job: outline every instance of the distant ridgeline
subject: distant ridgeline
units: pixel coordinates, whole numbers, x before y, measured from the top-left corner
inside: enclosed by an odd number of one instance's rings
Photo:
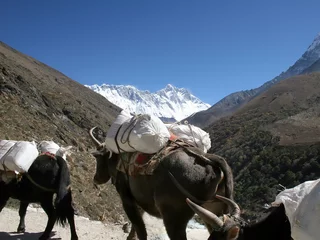
[[[225,157],[234,172],[235,182],[235,199],[248,217],[254,217],[263,207],[265,203],[271,203],[281,188],[279,184],[289,188],[308,180],[314,180],[320,177],[320,83],[320,73],[313,73],[309,75],[299,76],[285,80],[275,85],[235,114],[233,116],[221,119],[203,130],[210,133],[212,145],[210,151]]]

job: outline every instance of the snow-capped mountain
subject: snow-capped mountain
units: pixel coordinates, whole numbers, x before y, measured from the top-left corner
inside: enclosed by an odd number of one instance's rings
[[[308,68],[318,60],[320,59],[320,32],[315,38],[312,43],[300,58],[286,71],[282,73],[277,77],[276,76],[275,80],[282,80],[288,78],[292,76],[298,75]]]
[[[246,90],[233,93],[225,97],[208,109],[202,112],[196,114],[187,119],[190,123],[200,127],[205,127],[225,116],[230,115],[236,111],[245,104],[255,97],[262,93],[269,88],[280,81],[288,78],[294,76],[302,74],[320,71],[320,32],[314,39],[302,56],[291,66],[285,71],[281,73],[277,76],[271,80],[266,82],[262,85],[256,88],[250,90]]]
[[[140,113],[146,113],[154,115],[168,122],[179,121],[191,115],[196,112],[208,109],[210,105],[201,101],[201,100],[193,95],[187,90],[183,88],[178,88],[168,84],[165,88],[153,93],[146,91],[142,91],[133,86],[115,85],[102,84],[101,86],[95,85],[90,86],[86,85],[85,86],[107,98],[111,102],[116,105],[133,113],[139,114]]]

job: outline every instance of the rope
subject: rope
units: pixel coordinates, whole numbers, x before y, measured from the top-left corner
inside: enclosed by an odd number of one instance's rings
[[[197,144],[193,129],[192,130],[191,123],[190,125],[186,119],[183,123],[189,127],[193,140],[194,143],[196,147],[199,147],[199,145]],[[181,125],[181,124],[180,120],[178,123],[178,121],[176,122],[170,125],[172,126],[169,127],[169,132],[174,126],[175,125]],[[190,117],[194,115],[196,113],[192,113],[194,114],[190,115]],[[201,138],[200,139],[201,141]]]
[[[33,180],[31,176],[27,173],[22,174],[27,177],[30,181],[30,182],[36,186],[37,187],[44,191],[48,192],[52,192],[54,193],[57,191],[54,189],[52,189],[44,187],[39,184]]]
[[[10,147],[8,151],[1,157],[5,159],[3,160],[2,165],[3,166],[4,172],[6,176],[6,178],[8,178],[8,174],[7,176],[8,171],[10,171],[10,168],[9,170],[5,164],[6,159],[7,161],[6,157],[12,149],[13,148],[15,144],[14,145]],[[8,142],[4,144],[1,148],[3,149],[6,145],[7,144],[11,143],[8,141]]]
[[[199,147],[197,143],[196,142],[193,130],[192,131],[191,125],[187,123],[188,126],[191,132],[193,139],[194,144],[195,142],[196,147]]]
[[[120,142],[121,144],[125,144],[127,143],[131,148],[135,150],[135,149],[130,143],[130,135],[134,128],[137,124],[140,119],[142,119],[147,116],[146,114],[142,115],[143,114],[139,114],[132,117],[128,125],[124,130],[121,137],[120,138]],[[125,165],[125,161],[122,156],[121,151],[126,152],[119,146],[118,137],[120,131],[124,125],[122,123],[121,125],[117,131],[114,139],[115,141],[118,152],[119,152],[121,164],[125,170],[127,176],[128,174],[129,176],[129,167],[128,161]],[[128,159],[126,160],[129,161]]]
[[[119,133],[121,128],[124,125],[122,124],[118,129],[115,136],[115,140],[114,138],[116,145],[117,149],[118,149],[120,161],[124,169],[125,169],[126,175],[128,175],[128,169],[125,164],[121,154],[121,151],[119,151],[124,149],[121,149],[117,140],[118,136]]]
[[[132,149],[136,149],[135,148],[131,146],[130,142],[130,138],[131,132],[132,132],[134,128],[137,124],[140,119],[142,119],[148,115],[144,114],[138,114],[140,115],[136,115],[133,117],[131,119],[128,126],[125,128],[123,133],[120,139],[120,142],[123,144],[127,143]],[[123,127],[123,123],[118,130],[117,135],[122,127]],[[117,137],[115,140],[117,141]],[[125,134],[126,136],[126,138],[125,139]],[[127,133],[127,136],[126,134]]]

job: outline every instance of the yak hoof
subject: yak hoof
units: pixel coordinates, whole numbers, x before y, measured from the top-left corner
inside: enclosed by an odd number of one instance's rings
[[[25,231],[25,227],[18,227],[17,232],[18,233],[24,233]]]
[[[132,237],[133,236],[128,236],[126,240],[138,240],[138,238],[136,236]]]

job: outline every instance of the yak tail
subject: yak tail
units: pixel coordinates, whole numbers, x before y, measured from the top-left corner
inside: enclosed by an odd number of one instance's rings
[[[232,170],[228,164],[225,159],[217,155],[213,154],[206,154],[205,157],[208,158],[211,162],[211,164],[210,165],[218,167],[221,169],[224,175],[225,187],[225,197],[226,197],[233,200],[234,185],[233,176]]]
[[[74,209],[72,205],[72,197],[70,185],[70,173],[66,162],[62,157],[58,156],[56,156],[58,167],[59,165],[59,173],[60,171],[58,182],[59,180],[58,189],[58,190],[55,201],[56,216],[57,216],[56,222],[64,226],[66,225],[68,217],[70,217],[74,215]]]

